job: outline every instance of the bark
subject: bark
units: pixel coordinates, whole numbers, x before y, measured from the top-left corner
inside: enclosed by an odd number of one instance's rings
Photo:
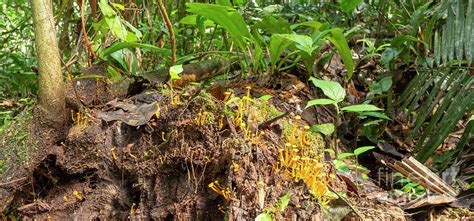
[[[66,115],[65,104],[65,94],[64,83],[61,68],[61,63],[53,17],[50,1],[48,0],[31,0],[33,16],[33,20],[37,57],[38,61],[39,73],[38,82],[39,80],[39,107],[43,113],[43,117],[53,125],[61,127],[64,124]]]

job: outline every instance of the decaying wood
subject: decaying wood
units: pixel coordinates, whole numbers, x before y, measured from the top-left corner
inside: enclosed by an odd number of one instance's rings
[[[384,164],[393,170],[399,172],[404,176],[419,184],[425,188],[439,194],[454,197],[458,194],[458,191],[446,183],[437,175],[425,166],[412,157],[407,157],[399,161],[393,159],[386,156],[381,156],[379,153],[376,157]]]
[[[232,62],[227,60],[210,60],[197,63],[194,63],[183,65],[183,72],[178,75],[180,75],[180,79],[173,80],[173,87],[179,87],[191,82],[195,82],[209,79],[216,76],[221,74],[225,71],[231,68]],[[164,83],[169,80],[169,68],[165,68],[157,71],[147,72],[142,74],[143,78],[151,82],[156,83]]]

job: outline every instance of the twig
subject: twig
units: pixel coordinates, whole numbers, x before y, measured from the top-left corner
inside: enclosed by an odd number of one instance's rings
[[[162,0],[158,0],[158,6],[161,13],[164,21],[167,27],[169,34],[170,41],[172,53],[172,59],[171,61],[173,66],[176,62],[176,54],[175,37],[173,29],[172,24],[169,18],[165,7]]]
[[[9,186],[18,182],[19,182],[23,181],[27,179],[27,177],[23,177],[21,178],[20,178],[6,182],[2,183],[0,183],[0,188],[4,187]]]
[[[84,4],[85,0],[82,0],[81,3],[81,13],[82,29],[87,47],[91,54],[93,58],[96,57],[97,57],[89,41],[86,30],[85,26],[84,9]]]
[[[357,209],[343,196],[332,188],[331,186],[327,186],[329,190],[330,189],[333,192],[349,206],[354,212],[357,216],[363,220],[364,220],[364,219]]]

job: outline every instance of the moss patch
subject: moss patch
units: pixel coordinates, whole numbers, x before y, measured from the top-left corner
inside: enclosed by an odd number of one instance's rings
[[[13,177],[19,168],[23,168],[29,163],[31,154],[36,148],[35,143],[30,138],[30,126],[32,122],[32,118],[33,106],[29,106],[17,115],[9,122],[0,128],[0,178],[4,179]]]

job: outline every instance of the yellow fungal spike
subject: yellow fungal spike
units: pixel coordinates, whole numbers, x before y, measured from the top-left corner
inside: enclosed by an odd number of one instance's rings
[[[115,153],[115,147],[111,148],[110,150],[114,160],[118,160],[118,158]]]
[[[77,191],[73,191],[73,195],[80,201],[84,200],[83,199],[82,193],[81,193]]]
[[[74,123],[76,122],[74,115],[74,111],[72,109],[71,112],[71,118]]]
[[[253,143],[256,144],[258,144],[262,136],[265,134],[264,131],[261,131],[257,137],[255,138]]]
[[[165,133],[166,132],[162,131],[161,136],[163,142],[167,142],[167,140],[165,138]]]
[[[68,197],[65,195],[64,194],[63,198],[66,203],[68,201]]]
[[[81,122],[81,116],[80,112],[77,112],[76,117],[76,122],[79,126]]]
[[[223,121],[224,117],[222,114],[219,119],[218,129],[221,130],[223,127]]]
[[[161,115],[161,108],[158,102],[156,105],[157,109],[155,113],[156,118],[159,119]]]
[[[232,159],[233,169],[234,173],[237,173],[239,170],[239,165],[233,160]]]
[[[224,102],[227,102],[229,99],[232,93],[230,91],[226,91],[225,93],[224,91],[225,99],[224,97]]]

